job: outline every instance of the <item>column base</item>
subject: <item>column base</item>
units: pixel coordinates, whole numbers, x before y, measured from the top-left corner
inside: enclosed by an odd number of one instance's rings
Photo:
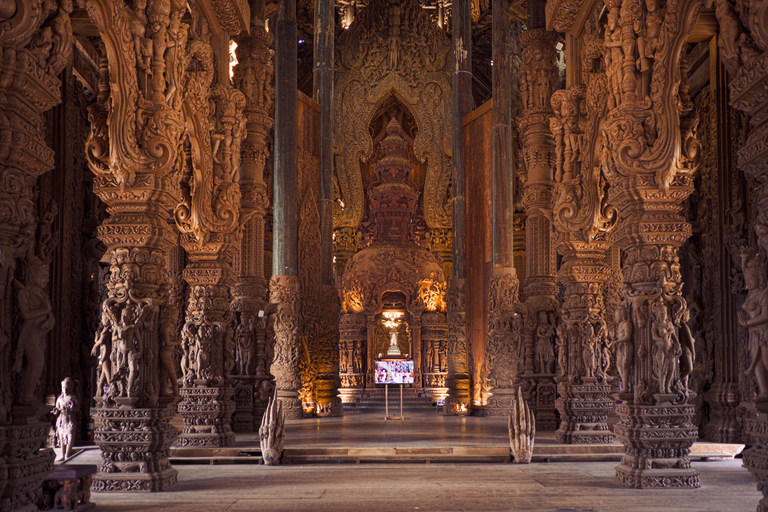
[[[510,388],[498,388],[493,390],[493,395],[487,401],[485,406],[476,410],[476,415],[483,417],[504,417],[509,416],[516,402],[516,391]]]
[[[468,416],[471,412],[470,378],[465,376],[454,379],[452,383],[449,383],[448,392],[443,410],[444,415],[457,416]]]
[[[14,407],[14,416],[18,424],[0,427],[0,510],[12,512],[38,512],[37,504],[41,497],[43,481],[52,468],[55,455],[51,449],[40,450],[46,440],[50,424],[39,420],[41,407]],[[19,409],[23,409],[31,414],[28,416],[18,416]],[[43,406],[42,414],[47,413],[51,408]]]
[[[277,399],[280,400],[285,419],[300,419],[304,417],[304,411],[301,400],[298,397],[298,391],[277,390]]]
[[[634,488],[696,488],[700,486],[698,472],[691,468],[689,457],[690,447],[698,436],[698,431],[691,421],[694,411],[694,406],[685,404],[678,405],[667,402],[648,405],[637,405],[629,403],[619,403],[615,407],[621,421],[615,426],[615,433],[624,445],[624,454],[621,464],[616,467],[616,479],[620,484]]]
[[[93,490],[99,492],[160,492],[168,490],[177,484],[177,478],[178,472],[171,466],[159,471],[148,473],[121,473],[113,474],[100,472],[96,474],[93,483]]]
[[[365,374],[360,374],[349,373],[347,374],[341,374],[340,377],[342,386],[339,390],[339,395],[341,399],[342,403],[355,403],[359,401],[364,393],[365,383]]]
[[[536,387],[535,414],[537,431],[556,431],[558,428],[558,418],[556,412],[556,401],[557,391],[556,386],[551,377],[542,380],[538,380]]]
[[[709,441],[723,443],[740,443],[742,434],[738,413],[741,395],[738,383],[728,382],[730,383],[715,383],[710,390],[706,393],[705,398],[711,407],[710,420],[703,428],[703,438]]]
[[[556,442],[564,444],[607,444],[613,442],[613,436],[607,427],[607,415],[614,408],[614,403],[609,395],[611,387],[605,384],[587,383],[582,385],[565,384],[560,398],[556,399],[556,406],[560,413],[561,419],[560,427],[556,432]]]
[[[316,415],[319,417],[339,417],[343,416],[343,411],[342,400],[339,396],[339,391],[336,379],[330,378],[318,378],[315,383],[316,397]]]
[[[250,376],[234,376],[235,381],[234,392],[234,400],[235,404],[234,413],[232,419],[232,430],[236,433],[250,433],[258,431],[258,426],[256,425],[254,396],[255,390],[254,384],[255,378]]]
[[[185,387],[180,390],[181,400],[177,409],[184,419],[184,429],[177,441],[178,448],[197,447],[226,447],[234,443],[235,435],[230,426],[231,418],[235,405],[233,400],[234,390],[229,387]]]
[[[165,407],[151,408],[137,408],[97,407],[95,441],[100,448],[103,461],[99,473],[94,477],[93,490],[104,492],[150,492],[165,491],[177,483],[177,472],[170,464],[168,459],[171,445],[179,433],[170,423],[176,407],[172,404]]]

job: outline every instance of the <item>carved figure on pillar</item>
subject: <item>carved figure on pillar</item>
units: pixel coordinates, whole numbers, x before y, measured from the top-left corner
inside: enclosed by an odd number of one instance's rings
[[[546,311],[540,311],[538,314],[538,321],[535,333],[536,339],[535,346],[538,373],[554,373],[554,367],[555,358],[554,349],[554,342],[555,330]]]
[[[39,382],[44,364],[45,354],[45,338],[47,334],[54,326],[54,320],[47,290],[49,278],[49,266],[32,253],[27,254],[27,278],[25,284],[13,282],[19,289],[17,293],[18,305],[23,322],[16,347],[14,362],[12,369],[14,373],[21,374],[19,398],[19,403],[26,405],[32,405],[36,403],[35,389]]]
[[[631,390],[631,371],[634,355],[634,346],[632,338],[632,326],[626,306],[620,304],[615,311],[615,338],[614,343],[616,347],[616,365],[621,381],[620,393],[629,393]]]
[[[741,307],[743,311],[739,312],[739,323],[749,330],[749,340],[750,366],[745,370],[745,374],[754,377],[758,392],[755,402],[757,409],[768,411],[768,368],[768,283],[765,276],[765,259],[758,254],[752,254],[745,246],[741,254],[743,275],[748,295]]]

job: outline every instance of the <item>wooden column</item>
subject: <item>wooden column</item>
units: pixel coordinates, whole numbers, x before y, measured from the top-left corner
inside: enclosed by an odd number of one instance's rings
[[[515,401],[514,387],[517,380],[518,367],[517,344],[522,343],[523,316],[518,299],[519,284],[514,266],[513,251],[513,178],[511,128],[511,72],[508,39],[509,35],[509,0],[493,0],[493,102],[492,125],[492,215],[493,231],[492,270],[489,299],[489,335],[486,350],[485,365],[488,384],[492,393],[482,414],[493,416],[507,416]]]
[[[717,245],[719,269],[718,275],[710,279],[719,279],[719,288],[722,292],[716,300],[720,301],[720,318],[716,320],[721,342],[715,344],[714,364],[715,381],[704,398],[711,406],[710,420],[699,434],[709,441],[732,443],[740,440],[741,430],[738,417],[738,410],[741,400],[739,381],[742,373],[738,359],[739,341],[738,312],[740,308],[737,296],[731,292],[732,274],[738,270],[731,255],[738,242],[734,243],[741,234],[735,231],[741,226],[731,225],[731,214],[741,207],[733,202],[734,191],[739,191],[735,174],[736,150],[732,146],[732,134],[730,128],[730,108],[728,104],[727,75],[717,47],[717,35],[710,41],[710,89],[716,109],[712,113],[716,118],[714,137],[717,143],[718,190],[733,192],[721,194],[717,202],[718,228],[723,241]]]
[[[466,274],[465,240],[466,204],[465,190],[464,127],[461,119],[472,110],[472,72],[471,5],[470,0],[456,0],[453,5],[453,26],[452,37],[454,56],[453,91],[453,117],[452,194],[452,268],[448,292],[448,333],[446,385],[449,395],[445,403],[444,413],[449,414],[468,414],[470,402],[470,384],[464,282]]]
[[[257,0],[251,3],[251,23],[250,34],[238,37],[236,52],[238,63],[234,70],[234,83],[246,98],[244,113],[247,120],[247,134],[242,144],[241,166],[239,170],[242,199],[240,212],[241,220],[241,234],[236,262],[236,283],[232,290],[232,309],[235,323],[236,385],[235,393],[236,409],[233,419],[233,429],[237,432],[252,432],[258,430],[261,418],[257,411],[263,411],[267,404],[254,402],[254,395],[270,377],[266,366],[264,344],[266,333],[266,319],[263,314],[268,300],[268,286],[265,269],[265,216],[269,207],[269,196],[264,177],[269,154],[268,140],[273,123],[274,92],[273,87],[274,72],[271,47],[273,35],[266,30],[264,19],[264,0]],[[258,393],[260,399],[265,397]]]
[[[531,396],[539,430],[554,430],[556,426],[553,404],[539,396],[539,391],[551,389],[554,370],[554,343],[553,328],[560,305],[555,298],[558,292],[556,273],[556,259],[552,239],[552,224],[549,217],[552,206],[554,151],[554,141],[550,128],[550,120],[553,114],[550,98],[558,78],[558,70],[555,64],[555,45],[557,35],[544,29],[545,2],[541,0],[529,0],[527,4],[528,29],[519,36],[523,62],[520,72],[520,96],[522,104],[522,113],[518,120],[518,127],[523,140],[523,155],[527,177],[523,191],[523,205],[525,209],[525,299],[531,321],[526,323],[525,373],[531,389],[537,392]]]
[[[275,377],[278,398],[283,402],[283,409],[287,418],[298,418],[303,416],[302,404],[298,397],[302,385],[299,373],[300,353],[300,282],[297,275],[298,267],[297,197],[298,183],[297,160],[297,45],[296,0],[280,0],[276,34],[276,82],[274,162],[273,223],[273,276],[270,282],[270,301],[275,308],[274,323],[275,337],[274,360],[270,371]]]
[[[333,106],[335,15],[335,4],[333,0],[315,0],[314,64],[313,77],[313,97],[320,105],[319,161],[320,173],[321,212],[320,224],[321,245],[320,252],[321,262],[322,308],[320,312],[323,321],[329,328],[324,330],[323,335],[329,337],[323,346],[335,346],[338,353],[339,334],[340,302],[335,283],[333,223]],[[317,366],[318,373],[315,385],[316,391],[317,413],[321,416],[342,416],[343,410],[339,396],[340,381],[338,360],[334,357],[327,361],[321,361]]]

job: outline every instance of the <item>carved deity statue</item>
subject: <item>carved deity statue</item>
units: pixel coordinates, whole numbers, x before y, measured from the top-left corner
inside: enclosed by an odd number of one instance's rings
[[[680,351],[680,346],[674,324],[669,318],[667,308],[663,301],[658,301],[652,304],[652,312],[651,337],[654,343],[653,348],[653,367],[659,383],[659,394],[672,393],[672,384],[675,372],[675,363]]]
[[[73,450],[75,438],[75,413],[77,409],[77,399],[74,393],[74,381],[68,377],[61,381],[62,391],[55,403],[55,407],[51,412],[58,415],[56,422],[56,434],[61,450],[61,455],[57,460],[62,461],[70,458],[73,454]]]
[[[174,308],[169,308],[166,312],[167,320],[162,324],[161,332],[162,346],[160,350],[160,360],[164,371],[170,382],[172,390],[173,396],[179,396],[179,389],[174,360],[174,354],[178,345],[176,335],[176,320],[178,316],[178,310]]]
[[[241,320],[237,327],[236,332],[237,366],[240,375],[252,375],[254,370],[254,365],[256,361],[256,344],[254,340],[255,334],[255,320],[252,314],[247,313],[243,313]]]
[[[30,254],[27,259],[28,265],[26,284],[15,282],[18,288],[18,305],[24,322],[18,340],[13,369],[14,373],[22,373],[19,402],[25,405],[30,405],[36,402],[34,392],[40,378],[44,364],[45,356],[45,335],[54,327],[54,319],[51,306],[46,289],[48,285],[49,277],[48,266],[35,256]]]
[[[583,343],[582,350],[582,359],[584,366],[585,372],[584,376],[590,378],[595,377],[598,366],[599,334],[595,333],[595,328],[590,322],[586,322],[580,326]]]
[[[696,354],[695,351],[695,340],[688,324],[690,317],[690,310],[686,309],[681,319],[678,331],[679,333],[679,341],[681,346],[680,365],[680,377],[686,391],[688,390],[688,381],[693,369]]]
[[[606,71],[609,79],[611,95],[609,99],[609,103],[612,108],[618,107],[621,102],[621,93],[623,53],[622,49],[621,32],[618,22],[618,18],[619,12],[618,8],[611,8],[608,13],[608,23],[605,37],[607,49],[605,56]]]
[[[182,357],[181,362],[182,380],[186,382],[188,378],[192,378],[192,371],[191,367],[195,358],[195,340],[197,331],[197,327],[194,322],[194,321],[188,318],[183,326],[181,335],[182,343]]]
[[[113,345],[113,326],[112,317],[108,309],[102,310],[101,322],[95,336],[95,342],[90,355],[98,357],[98,374],[96,388],[96,396],[99,397],[104,394],[104,388],[109,386],[111,382],[111,357]]]
[[[619,305],[615,311],[615,338],[614,342],[616,346],[616,364],[618,373],[621,380],[620,392],[629,392],[631,388],[630,373],[634,356],[634,346],[632,338],[633,328],[627,308],[623,305]]]
[[[547,311],[540,311],[538,314],[538,323],[536,329],[535,353],[538,369],[540,373],[553,373],[553,366],[555,359],[553,344],[553,340],[555,335],[555,330],[553,325],[550,321]]]
[[[738,315],[739,323],[749,330],[749,347],[751,363],[745,374],[754,376],[758,390],[758,394],[755,400],[756,404],[762,404],[768,402],[768,286],[766,282],[764,258],[758,255],[750,255],[747,249],[743,247],[741,251],[742,269],[746,288],[748,292],[747,296]]]
[[[127,397],[134,397],[134,387],[138,376],[140,356],[140,348],[142,344],[142,336],[140,325],[143,321],[145,306],[138,306],[128,300],[123,307],[119,321],[115,321],[114,334],[118,348],[117,366],[122,369],[127,368],[128,374],[120,391],[120,396]]]

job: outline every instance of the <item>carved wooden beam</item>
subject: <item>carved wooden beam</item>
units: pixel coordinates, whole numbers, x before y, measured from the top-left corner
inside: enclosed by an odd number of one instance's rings
[[[243,32],[249,33],[250,27],[250,8],[247,0],[193,0],[193,6],[203,14],[211,27],[212,34],[215,36],[219,35],[223,32],[227,32],[231,36],[239,35]]]

